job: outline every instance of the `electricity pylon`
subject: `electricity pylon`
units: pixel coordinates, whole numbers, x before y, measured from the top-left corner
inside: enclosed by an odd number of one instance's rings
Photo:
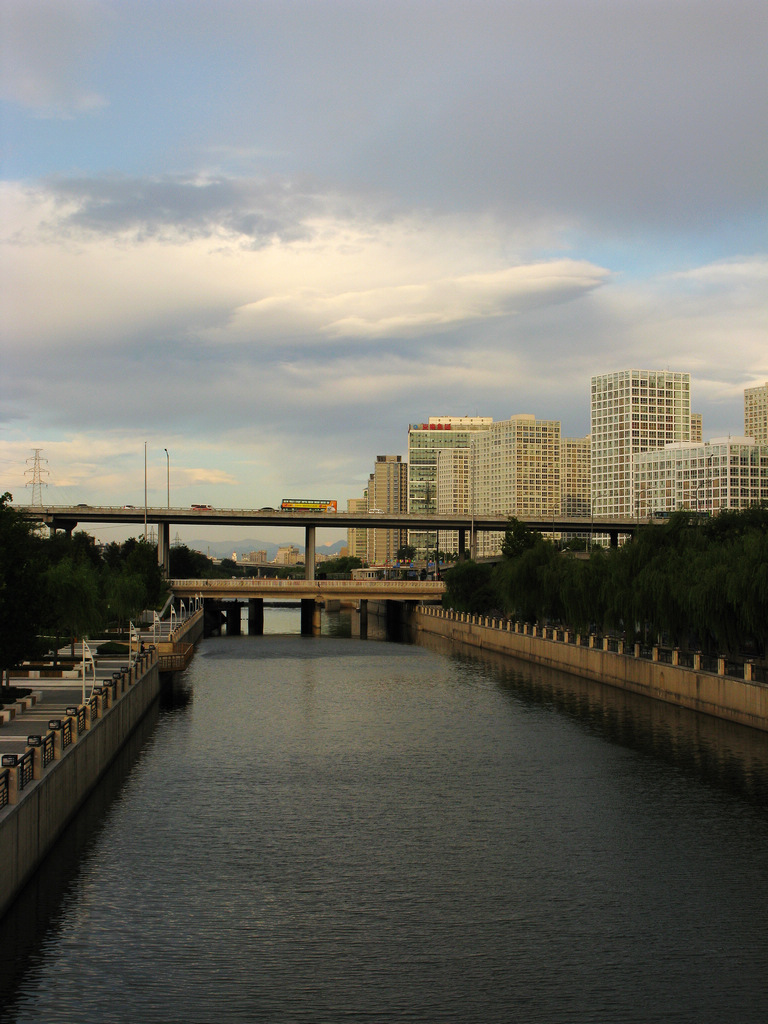
[[[25,460],[28,463],[32,462],[32,466],[25,470],[25,476],[31,475],[32,479],[24,485],[32,488],[32,492],[31,505],[42,507],[42,487],[49,485],[42,479],[43,475],[49,475],[48,470],[41,467],[43,463],[47,464],[48,460],[40,457],[42,449],[33,449],[33,456]]]

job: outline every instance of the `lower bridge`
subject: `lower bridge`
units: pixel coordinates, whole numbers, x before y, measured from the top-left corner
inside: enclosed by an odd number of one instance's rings
[[[398,605],[409,604],[440,603],[446,587],[442,581],[380,580],[255,579],[216,579],[172,580],[170,586],[176,599],[201,602],[206,614],[206,633],[216,632],[224,623],[229,634],[241,633],[241,614],[243,604],[248,608],[248,633],[255,635],[263,634],[263,608],[264,600],[301,603],[301,632],[306,635],[319,634],[322,608],[341,603],[354,606],[359,613],[360,635],[365,635],[367,627],[368,602],[384,602],[391,613]]]

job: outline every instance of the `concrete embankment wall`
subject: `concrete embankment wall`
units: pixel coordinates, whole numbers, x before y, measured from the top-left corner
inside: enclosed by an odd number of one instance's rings
[[[42,770],[41,777],[28,784],[19,794],[18,802],[0,811],[0,917],[5,912],[25,884],[31,877],[75,813],[95,786],[130,735],[159,695],[160,681],[157,653],[147,654],[141,674],[100,717],[91,720],[90,727],[78,735],[75,741],[63,750],[60,757]]]
[[[421,606],[414,611],[413,624],[414,630],[435,634],[451,640],[553,668],[737,723],[768,731],[768,686],[762,683],[678,666],[593,647],[577,645],[572,635],[569,640],[553,640],[516,631],[522,625],[478,616],[464,616],[445,610]]]

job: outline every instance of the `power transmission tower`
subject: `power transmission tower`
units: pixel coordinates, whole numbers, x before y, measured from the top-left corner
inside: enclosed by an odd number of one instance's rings
[[[42,487],[49,485],[41,478],[45,475],[49,475],[48,470],[43,468],[42,463],[47,464],[48,460],[40,457],[42,449],[33,449],[33,456],[25,461],[32,464],[29,468],[25,470],[25,476],[31,475],[31,480],[27,482],[25,486],[32,488],[31,506],[42,506]]]

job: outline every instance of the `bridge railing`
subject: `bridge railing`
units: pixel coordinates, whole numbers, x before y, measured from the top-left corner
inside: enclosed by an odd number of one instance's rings
[[[171,589],[198,590],[202,592],[213,587],[247,591],[255,589],[296,590],[306,590],[308,586],[321,591],[326,589],[336,591],[341,590],[358,591],[362,589],[381,589],[383,593],[388,589],[404,589],[417,593],[431,593],[442,592],[444,585],[441,581],[387,580],[290,580],[266,578],[251,578],[247,579],[181,579],[168,581]]]

